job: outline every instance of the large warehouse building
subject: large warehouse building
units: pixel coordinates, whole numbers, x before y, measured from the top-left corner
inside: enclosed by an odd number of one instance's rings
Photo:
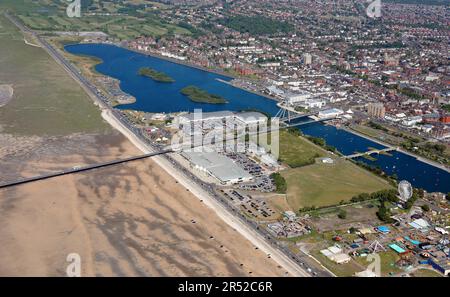
[[[205,172],[219,180],[220,183],[224,185],[251,181],[254,177],[236,164],[229,158],[215,152],[183,152],[182,154],[190,163],[192,167],[198,170]]]

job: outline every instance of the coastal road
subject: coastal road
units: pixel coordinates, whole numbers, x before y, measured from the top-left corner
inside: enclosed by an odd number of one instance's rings
[[[18,20],[14,17],[7,13],[3,14],[15,25],[23,32],[27,33],[31,35],[36,39],[39,44],[57,63],[61,65],[72,78],[77,81],[80,85],[101,109],[109,109],[111,108],[108,104],[107,98],[103,97],[103,96],[95,86],[82,76],[80,72],[43,38],[37,34],[33,31],[26,27]]]

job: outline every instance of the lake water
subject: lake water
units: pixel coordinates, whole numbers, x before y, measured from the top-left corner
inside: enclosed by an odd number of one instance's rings
[[[229,110],[237,111],[252,108],[257,108],[275,115],[277,111],[276,102],[272,100],[244,91],[216,79],[229,81],[230,78],[217,74],[208,72],[141,54],[122,48],[110,45],[100,44],[82,44],[65,46],[68,52],[93,56],[101,58],[104,62],[96,67],[96,71],[120,80],[122,90],[132,95],[137,99],[136,103],[117,107],[124,109],[132,109],[150,112],[167,112],[192,111],[197,108],[201,109],[205,112]],[[179,92],[188,85],[194,85],[213,94],[217,94],[225,98],[229,102],[226,104],[203,104],[193,102]],[[154,81],[150,78],[138,75],[140,67],[149,67],[165,73],[174,79],[175,83],[162,83]]]
[[[372,166],[381,168],[385,172],[390,175],[396,174],[400,180],[407,180],[416,187],[424,189],[428,191],[440,191],[446,193],[450,192],[450,173],[420,161],[413,157],[397,151],[389,152],[392,156],[382,155],[372,155],[377,161],[371,161],[361,157],[356,159]],[[324,138],[328,144],[334,146],[341,152],[347,156],[356,152],[363,152],[367,151],[371,148],[381,149],[386,147],[379,144],[333,126],[328,126],[320,124],[305,125],[300,128],[305,134]]]
[[[248,109],[256,109],[274,115],[279,111],[275,101],[237,88],[217,80],[218,78],[229,82],[230,78],[191,67],[138,53],[112,45],[98,44],[78,44],[65,46],[65,50],[71,53],[92,56],[102,59],[103,63],[96,66],[96,71],[120,80],[120,86],[123,91],[132,95],[137,99],[134,104],[119,106],[120,109],[132,109],[149,112],[165,112],[192,111],[198,108],[206,112],[226,110],[237,111]],[[373,166],[377,166],[390,175],[395,174],[402,180],[407,180],[417,187],[423,188],[428,191],[450,192],[450,173],[420,161],[408,155],[398,152],[392,152],[392,156],[381,155],[376,157],[377,161],[372,161],[362,158],[357,159]],[[381,145],[343,130],[317,123],[299,127],[305,134],[324,138],[328,144],[333,146],[346,155],[356,152],[365,152],[372,148],[384,148]],[[194,85],[214,94],[227,98],[228,104],[201,104],[190,101],[187,97],[181,94],[180,90],[189,85]],[[167,74],[175,79],[175,83],[160,83],[146,77],[138,76],[138,70],[142,67],[149,67]]]

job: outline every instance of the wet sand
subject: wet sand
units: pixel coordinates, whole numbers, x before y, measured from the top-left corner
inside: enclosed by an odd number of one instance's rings
[[[81,257],[82,276],[270,276],[285,275],[285,271],[261,251],[256,249],[250,242],[220,219],[213,211],[188,191],[152,161],[148,159],[93,171],[86,173],[61,177],[11,188],[0,190],[0,276],[64,276],[68,263],[65,259],[69,253],[78,253]],[[138,150],[127,141],[123,141],[120,146],[111,148],[111,156],[136,154]],[[41,160],[37,163],[40,169],[66,165],[63,160]],[[68,160],[78,159],[82,161],[91,157],[78,155],[64,158]]]
[[[0,107],[1,107],[5,105],[12,99],[14,91],[13,87],[10,85],[4,85],[0,84]]]
[[[16,136],[8,134],[0,134],[0,183],[14,180],[24,177],[29,177],[62,170],[76,166],[88,165],[100,162],[124,158],[138,155],[142,153],[128,142],[125,137],[115,130],[114,132],[103,134],[74,134],[67,136],[44,137],[32,136]]]

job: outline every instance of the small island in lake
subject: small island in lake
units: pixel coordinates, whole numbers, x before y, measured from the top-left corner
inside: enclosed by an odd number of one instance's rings
[[[181,93],[189,98],[191,101],[199,103],[220,104],[224,104],[229,102],[222,97],[217,95],[211,94],[210,94],[206,91],[199,88],[195,86],[187,86],[181,90]]]
[[[146,67],[142,67],[141,69],[140,67],[138,74],[142,76],[145,76],[149,77],[158,82],[168,83],[172,83],[176,81],[175,80],[166,74],[162,72],[159,72],[153,69]]]

